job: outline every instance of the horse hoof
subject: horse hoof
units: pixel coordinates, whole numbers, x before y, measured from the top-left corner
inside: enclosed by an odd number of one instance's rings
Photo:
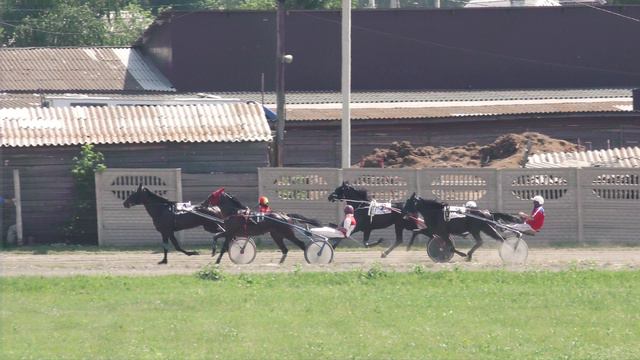
[[[384,252],[381,253],[381,258],[386,258],[387,256],[388,255]]]
[[[160,265],[165,264],[167,264],[168,263],[166,259],[164,260],[163,260],[157,263]]]
[[[473,259],[469,256],[466,256],[465,261],[467,262],[471,262],[472,260]]]

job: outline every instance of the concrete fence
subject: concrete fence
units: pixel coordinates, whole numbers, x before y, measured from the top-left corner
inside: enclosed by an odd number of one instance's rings
[[[183,193],[191,193],[192,201],[203,201],[208,192],[220,186],[224,186],[249,206],[254,206],[258,196],[247,193],[251,181],[260,193],[269,197],[272,209],[289,213],[298,213],[318,219],[324,223],[335,222],[342,216],[343,203],[332,203],[327,200],[328,195],[344,181],[368,189],[371,196],[378,201],[403,202],[414,192],[425,198],[438,199],[453,205],[462,205],[469,200],[475,200],[480,207],[510,213],[531,211],[531,197],[538,194],[545,198],[546,221],[543,230],[530,241],[540,243],[640,243],[640,169],[612,168],[564,169],[432,169],[426,170],[404,169],[343,169],[303,168],[260,168],[258,174],[258,181],[247,179],[238,187],[238,177],[227,176],[228,186],[219,176],[183,174],[179,169],[109,169],[96,176],[99,240],[100,245],[132,245],[159,244],[161,240],[149,216],[141,206],[124,210],[122,203],[140,183],[166,198],[182,202]],[[186,231],[179,237],[187,244],[210,242],[211,235],[199,228]],[[372,240],[381,237],[390,240],[394,238],[392,228],[372,232]]]
[[[368,169],[260,168],[259,173],[259,193],[269,197],[272,208],[278,211],[294,212],[317,218],[324,222],[334,222],[340,218],[343,204],[329,202],[326,197],[344,181],[367,189],[372,198],[378,201],[404,202],[414,191],[424,198],[437,199],[453,205],[462,205],[469,200],[477,201],[479,207],[510,213],[531,211],[531,197],[539,194],[545,198],[546,223],[543,229],[532,241],[543,243],[640,243],[640,169],[615,168],[561,169],[430,169],[426,170],[404,169]],[[389,229],[372,233],[372,238],[393,239],[393,232]]]

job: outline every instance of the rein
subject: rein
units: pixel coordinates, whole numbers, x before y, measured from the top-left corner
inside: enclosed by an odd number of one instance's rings
[[[346,201],[358,203],[364,203],[370,206],[360,207],[358,208],[369,208],[368,214],[370,217],[371,221],[374,215],[372,210],[377,206],[387,209],[391,210],[393,212],[397,213],[402,214],[402,210],[397,208],[383,205],[379,205],[375,200],[369,201],[360,200],[346,199],[338,199],[341,201]],[[414,216],[407,214],[404,215],[415,221],[425,224],[424,220]]]

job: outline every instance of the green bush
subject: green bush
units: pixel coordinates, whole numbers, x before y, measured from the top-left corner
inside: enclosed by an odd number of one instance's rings
[[[63,230],[65,237],[67,243],[77,244],[94,245],[98,243],[97,233],[96,197],[95,192],[95,173],[102,171],[106,168],[103,154],[95,150],[93,145],[86,144],[81,147],[81,151],[79,156],[73,158],[73,163],[71,171],[74,181],[74,203],[72,216]]]
[[[196,275],[199,279],[205,280],[216,281],[220,281],[224,280],[225,276],[223,271],[218,264],[211,263],[207,265],[197,272]]]

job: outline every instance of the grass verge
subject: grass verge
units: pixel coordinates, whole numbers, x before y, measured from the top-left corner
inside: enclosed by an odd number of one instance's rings
[[[308,273],[296,271],[290,274],[244,275],[235,276],[223,274],[216,268],[205,268],[196,276],[136,277],[0,278],[1,294],[0,315],[2,359],[365,359],[564,359],[640,359],[640,272],[581,271],[516,273],[499,271],[477,272],[452,271],[430,272],[418,267],[408,273],[390,273],[374,266],[368,270],[344,273]]]

